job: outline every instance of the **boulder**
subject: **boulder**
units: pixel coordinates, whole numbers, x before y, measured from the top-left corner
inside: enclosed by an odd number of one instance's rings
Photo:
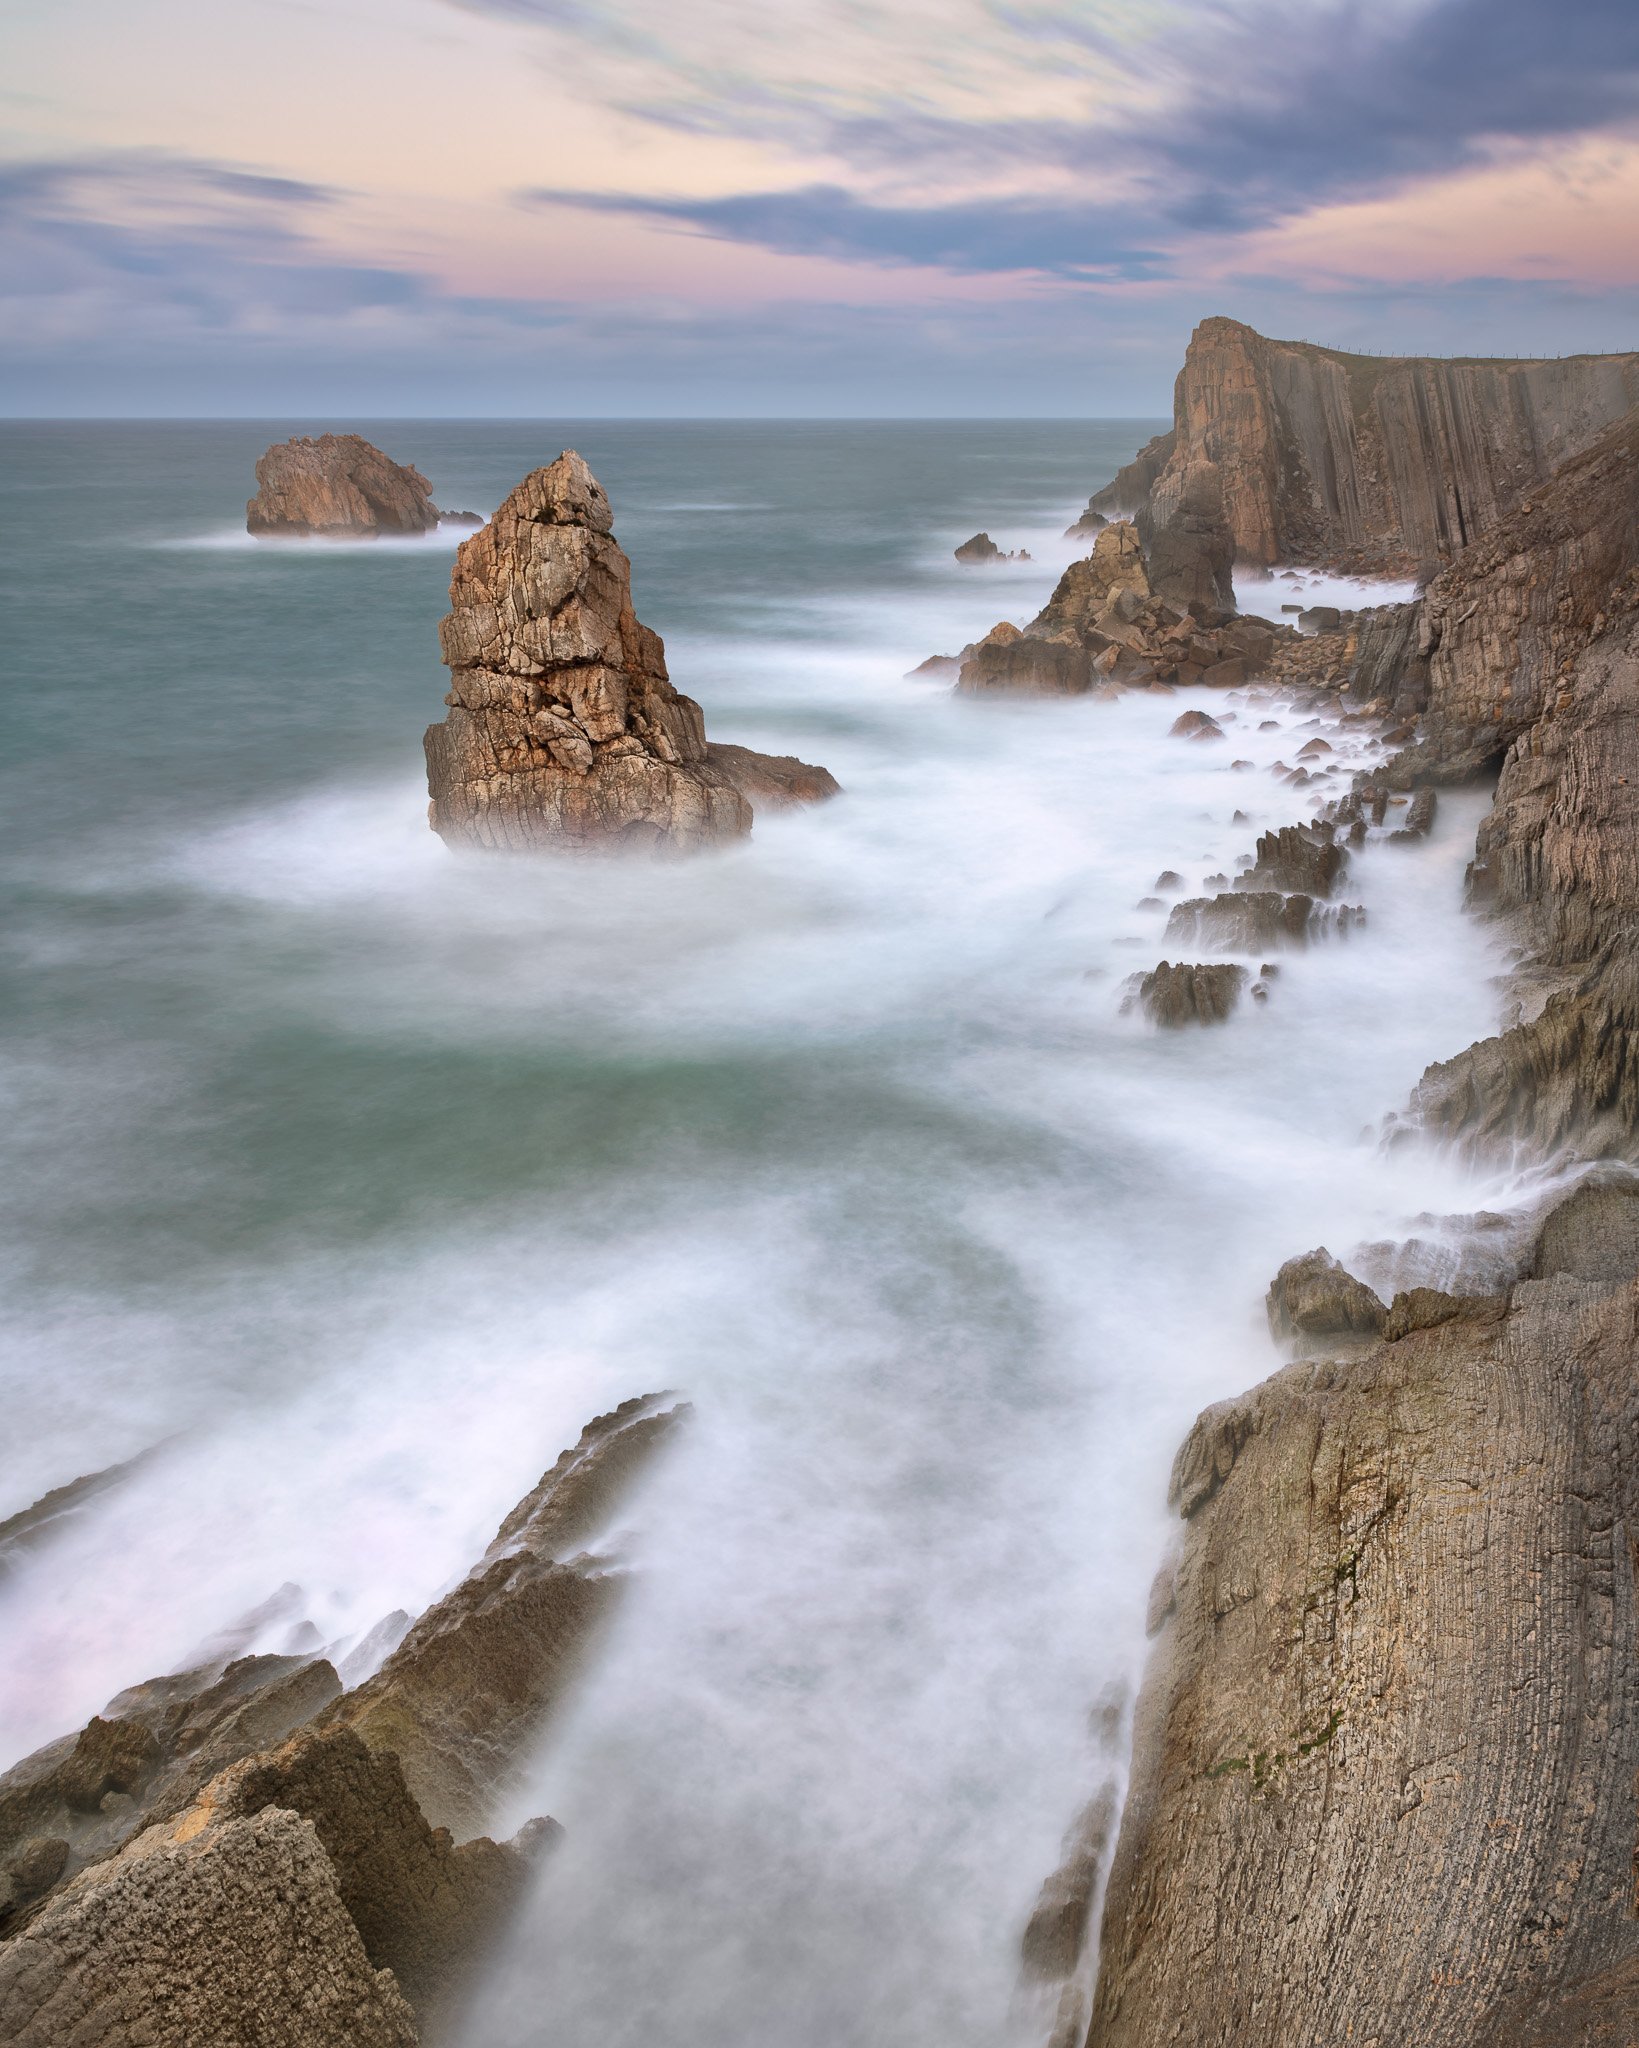
[[[728,771],[709,757],[700,707],[670,686],[661,639],[638,622],[631,604],[629,562],[612,535],[609,503],[582,458],[571,451],[523,480],[486,526],[459,547],[451,583],[452,610],[440,627],[443,657],[451,672],[448,717],[425,734],[432,826],[451,846],[513,851],[626,849],[675,856],[742,838],[751,828],[753,809]]]
[[[247,504],[247,528],[252,534],[266,536],[372,537],[420,534],[434,529],[441,521],[427,479],[415,468],[397,464],[361,436],[326,434],[316,439],[299,437],[270,447],[256,463],[257,495]]]
[[[1216,719],[1201,710],[1191,710],[1181,715],[1169,729],[1169,736],[1200,740],[1207,739],[1220,739],[1224,737],[1223,730]]]
[[[1093,687],[1096,672],[1086,649],[1072,643],[1025,636],[1009,626],[997,629],[977,645],[962,666],[955,689],[962,695],[1005,693],[1044,695],[1083,694]]]
[[[1308,608],[1299,614],[1297,624],[1299,632],[1306,634],[1334,633],[1342,630],[1343,621],[1340,610],[1336,607],[1320,605]]]
[[[1308,1337],[1375,1336],[1382,1334],[1387,1312],[1381,1299],[1321,1247],[1283,1264],[1268,1291],[1266,1309],[1271,1332],[1277,1341],[1300,1341]]]

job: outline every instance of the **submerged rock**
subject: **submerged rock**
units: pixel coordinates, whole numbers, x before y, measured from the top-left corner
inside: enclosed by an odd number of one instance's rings
[[[524,480],[481,531],[460,546],[451,583],[452,610],[440,627],[443,657],[451,671],[448,717],[425,733],[432,826],[450,845],[500,850],[625,848],[678,855],[741,838],[752,828],[753,807],[741,790],[757,757],[737,749],[736,773],[710,756],[699,707],[669,683],[661,639],[639,623],[631,606],[629,562],[612,536],[609,503],[584,461],[571,451]],[[794,779],[774,763],[767,776],[791,794]]]
[[[431,486],[416,468],[396,463],[361,436],[326,434],[316,439],[299,437],[270,447],[256,463],[257,495],[247,504],[247,528],[252,534],[269,536],[370,537],[422,534],[437,527],[441,516],[431,500]]]

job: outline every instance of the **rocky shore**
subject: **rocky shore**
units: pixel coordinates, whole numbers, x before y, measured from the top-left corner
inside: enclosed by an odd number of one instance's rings
[[[633,1399],[593,1423],[509,1515],[473,1571],[411,1626],[399,1615],[347,1653],[239,1654],[267,1617],[253,1616],[204,1664],[130,1687],[87,1724],[0,1775],[0,2036],[15,2048],[201,2048],[201,2043],[279,2043],[281,2048],[410,2048],[444,2038],[471,1972],[499,1939],[559,1828],[542,1817],[501,1843],[482,1832],[511,1790],[618,1598],[627,1573],[595,1545],[688,1412],[672,1396]],[[376,1667],[349,1685],[341,1675],[361,1662]]]
[[[1135,1720],[1130,1780],[1094,1942],[1095,1881],[1082,1885],[1078,1941],[1058,1941],[1056,2048],[1286,2048],[1309,2042],[1424,2048],[1630,2048],[1639,2031],[1639,1173],[1639,981],[1639,429],[1632,357],[1540,365],[1370,365],[1205,322],[1179,385],[1179,426],[1093,502],[1158,518],[1191,461],[1215,462],[1237,551],[1261,559],[1450,560],[1417,601],[1353,618],[1337,712],[1370,709],[1384,754],[1315,818],[1260,841],[1243,893],[1177,906],[1177,936],[1229,935],[1237,949],[1304,935],[1346,874],[1347,850],[1404,808],[1391,837],[1413,845],[1429,825],[1436,786],[1498,778],[1469,877],[1474,912],[1504,919],[1517,947],[1509,1028],[1430,1069],[1387,1131],[1396,1144],[1453,1144],[1536,1173],[1546,1192],[1518,1216],[1462,1218],[1441,1261],[1417,1240],[1347,1252],[1298,1248],[1269,1288],[1271,1334],[1299,1360],[1202,1416],[1177,1455],[1170,1495],[1182,1526],[1151,1597],[1152,1653]],[[1219,1020],[1240,992],[1199,965],[1162,962],[1135,997],[1158,1023]],[[1446,423],[1410,460],[1393,427],[1419,391]],[[1351,495],[1316,487],[1319,433]],[[1270,909],[1249,927],[1230,914],[1267,896]],[[1028,1934],[1026,1976],[1042,1974]]]

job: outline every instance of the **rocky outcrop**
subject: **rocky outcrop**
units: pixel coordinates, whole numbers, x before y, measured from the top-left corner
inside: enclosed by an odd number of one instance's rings
[[[1151,1022],[1169,1028],[1224,1022],[1235,1009],[1250,977],[1244,967],[1220,963],[1173,963],[1163,960],[1155,969],[1137,977],[1127,1007],[1136,1004]]]
[[[1090,504],[1098,512],[1142,514],[1163,525],[1205,469],[1215,473],[1236,557],[1251,563],[1306,562],[1365,571],[1404,573],[1452,558],[1639,401],[1639,355],[1584,356],[1542,361],[1371,357],[1264,337],[1233,319],[1211,318],[1196,327],[1176,386],[1173,435],[1160,438]]]
[[[753,758],[746,749],[734,772],[710,755],[699,705],[671,688],[660,637],[639,623],[630,602],[630,564],[612,535],[609,503],[584,461],[572,451],[523,480],[484,528],[460,546],[451,583],[452,610],[440,627],[443,658],[451,671],[448,717],[425,733],[432,826],[450,845],[499,851],[626,849],[676,855],[732,841],[750,831],[754,808],[741,792]]]
[[[707,762],[725,774],[755,811],[788,809],[822,802],[841,793],[840,786],[828,769],[805,763],[793,756],[770,756],[739,745],[707,742]]]
[[[1291,892],[1321,899],[1329,897],[1347,869],[1348,853],[1335,842],[1330,826],[1288,826],[1259,835],[1254,865],[1235,879],[1235,889],[1253,892]]]
[[[1627,1534],[1639,1512],[1639,1285],[1584,1283],[1559,1273],[1493,1301],[1397,1302],[1388,1327],[1405,1333],[1342,1366],[1302,1363],[1202,1417],[1176,1462],[1172,1496],[1186,1524],[1166,1621],[1139,1706],[1134,1772],[1109,1888],[1090,2048],[1144,2048],[1172,2038],[1209,2048],[1283,2048],[1290,2042],[1394,2042],[1397,2048],[1512,2048],[1524,2039],[1580,2040],[1572,2021],[1631,1978],[1639,1948],[1633,1901],[1639,1698],[1631,1681],[1638,1620]]]
[[[1365,911],[1360,906],[1323,904],[1306,894],[1261,889],[1186,900],[1172,907],[1165,932],[1169,944],[1205,946],[1211,950],[1259,955],[1284,947],[1301,947],[1326,936],[1343,936],[1365,922]]]
[[[1381,1336],[1388,1312],[1378,1296],[1322,1247],[1283,1264],[1269,1290],[1265,1305],[1271,1333],[1278,1342],[1345,1336]]]
[[[247,528],[252,534],[265,536],[373,538],[429,532],[445,518],[432,503],[429,481],[414,467],[397,464],[361,436],[326,434],[315,439],[299,437],[270,447],[256,463],[257,495],[247,504]],[[475,514],[452,514],[452,524],[476,523]]]
[[[610,1610],[623,1578],[616,1565],[588,1550],[687,1411],[667,1397],[648,1397],[601,1416],[512,1512],[476,1569],[423,1616],[375,1676],[344,1693],[332,1662],[312,1656],[239,1657],[133,1687],[77,1735],[51,1745],[0,1778],[0,2036],[37,2048],[77,2042],[85,2048],[264,2048],[273,2040],[314,2048],[428,2041],[446,2032],[465,1985],[521,1898],[534,1861],[558,1831],[542,1819],[502,1844],[481,1834]]]
[[[1233,580],[1235,542],[1226,514],[1221,479],[1217,468],[1207,461],[1169,467],[1136,517],[1136,527],[1144,545],[1153,589],[1168,601],[1194,610],[1203,607],[1231,612],[1236,608]]]
[[[1026,561],[1031,559],[1027,551],[1003,551],[986,532],[979,532],[954,549],[955,560],[969,565],[995,562]]]
[[[1090,554],[1067,567],[1045,608],[1022,630],[1004,621],[964,656],[957,687],[964,694],[990,693],[1079,694],[1103,688],[1142,687],[1157,682],[1233,687],[1271,668],[1284,642],[1296,642],[1296,633],[1251,616],[1241,617],[1196,598],[1171,598],[1156,587],[1144,544],[1133,523],[1119,520],[1103,527]],[[1191,559],[1187,547],[1168,558],[1175,568]]]

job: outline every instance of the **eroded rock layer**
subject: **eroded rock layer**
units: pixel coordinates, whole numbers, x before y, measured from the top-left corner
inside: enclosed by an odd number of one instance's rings
[[[451,845],[498,850],[627,848],[679,855],[741,838],[752,828],[753,804],[743,792],[760,779],[781,789],[777,802],[804,801],[837,788],[824,770],[735,748],[732,761],[707,745],[701,708],[670,685],[661,638],[637,621],[630,595],[630,564],[612,535],[609,501],[581,457],[570,451],[523,481],[484,528],[460,547],[451,583],[452,610],[440,627],[443,659],[451,671],[448,717],[425,733],[432,827]]]
[[[37,2048],[407,2048],[447,2036],[464,1987],[520,1901],[534,1862],[559,1831],[540,1819],[503,1844],[481,1834],[580,1661],[621,1580],[613,1563],[587,1550],[686,1411],[668,1397],[630,1401],[594,1423],[510,1515],[476,1569],[424,1615],[374,1677],[344,1693],[333,1664],[314,1655],[223,1659],[127,1690],[82,1731],[47,1747],[0,1777],[0,2039]]]
[[[1409,571],[1451,558],[1639,401],[1639,355],[1584,356],[1544,361],[1373,357],[1267,338],[1233,319],[1210,318],[1196,327],[1176,387],[1174,432],[1155,441],[1090,504],[1095,511],[1129,513],[1164,529],[1215,480],[1236,556],[1250,563],[1311,562],[1372,571]]]
[[[1144,2048],[1174,2038],[1205,2048],[1278,2048],[1309,2041],[1419,2048],[1506,2048],[1530,2023],[1639,1955],[1633,1888],[1639,1727],[1634,1582],[1627,1534],[1639,1509],[1639,1286],[1579,1282],[1558,1274],[1487,1302],[1399,1299],[1385,1343],[1345,1365],[1299,1364],[1203,1416],[1179,1455],[1172,1492],[1186,1525],[1167,1619],[1140,1705],[1134,1774],[1110,1886],[1091,2048]]]

